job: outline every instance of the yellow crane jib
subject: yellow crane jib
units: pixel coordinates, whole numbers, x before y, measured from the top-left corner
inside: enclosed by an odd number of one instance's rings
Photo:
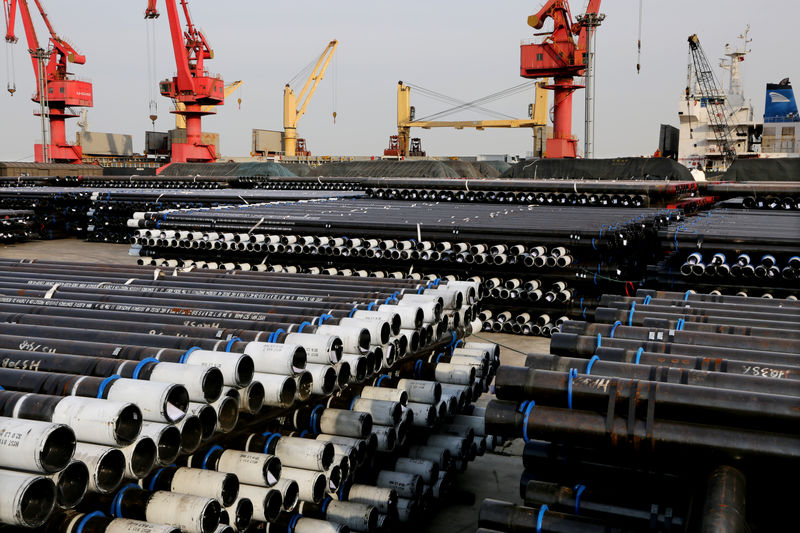
[[[284,155],[289,156],[295,156],[297,152],[297,122],[305,113],[309,102],[321,81],[338,45],[338,40],[331,40],[323,51],[306,81],[300,93],[296,96],[290,85],[286,84],[284,90]],[[334,121],[336,116],[334,112]]]

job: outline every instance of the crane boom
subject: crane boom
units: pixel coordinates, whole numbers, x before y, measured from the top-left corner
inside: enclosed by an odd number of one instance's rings
[[[218,76],[213,76],[205,71],[204,60],[213,58],[214,54],[202,32],[194,25],[188,8],[188,0],[180,0],[186,24],[186,31],[182,29],[179,11],[175,0],[165,0],[176,67],[177,75],[171,79],[162,80],[159,85],[160,93],[176,102],[176,109],[171,112],[186,117],[186,143],[172,143],[172,162],[214,162],[217,157],[215,146],[202,143],[201,117],[215,112],[203,106],[223,105],[225,96],[223,80]],[[154,19],[158,17],[157,0],[148,0],[145,19]]]
[[[43,50],[35,31],[32,18],[27,0],[3,0],[6,25],[6,42],[13,43],[18,41],[15,33],[16,11],[19,10],[24,29],[37,86],[33,101],[48,109],[38,114],[49,117],[50,143],[35,144],[35,158],[38,163],[48,160],[59,162],[80,163],[82,158],[81,147],[68,144],[66,140],[65,119],[78,116],[67,107],[93,107],[93,90],[90,82],[71,79],[66,63],[85,64],[86,58],[75,50],[72,46],[57,35],[40,0],[33,0],[50,34],[48,50]],[[47,64],[43,65],[46,57]]]
[[[712,69],[702,48],[697,35],[693,33],[688,40],[697,82],[702,97],[706,103],[706,109],[720,154],[726,167],[737,157],[730,136],[730,128],[727,121],[727,117],[729,112],[725,103],[725,99],[718,87]]]
[[[290,84],[286,84],[284,90],[284,155],[293,156],[297,155],[297,124],[299,120],[305,113],[308,105],[320,82],[323,78],[329,64],[338,45],[338,40],[331,40],[318,59],[298,96],[296,96]]]
[[[597,14],[600,6],[601,0],[590,0],[586,12],[580,16],[578,22],[573,22],[568,0],[549,0],[537,13],[528,17],[528,24],[535,29],[542,29],[548,17],[554,21],[553,29],[542,42],[535,44],[522,44],[521,49],[520,75],[525,78],[553,78],[553,84],[545,87],[554,91],[553,130],[553,138],[547,140],[547,157],[564,158],[577,158],[577,140],[571,134],[572,111],[572,93],[584,86],[573,83],[573,77],[585,75],[587,48],[589,36],[589,27],[581,23],[580,19]]]

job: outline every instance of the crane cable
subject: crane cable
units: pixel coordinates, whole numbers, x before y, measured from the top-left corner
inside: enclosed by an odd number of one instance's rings
[[[642,22],[643,0],[639,0],[638,30],[637,51],[637,65],[636,63],[637,76],[640,72],[641,66],[641,50]]]
[[[6,41],[6,65],[7,87],[8,92],[13,96],[16,91],[15,76],[14,56],[12,47],[12,43]]]
[[[157,75],[157,65],[155,19],[145,19],[146,37],[146,45],[148,80],[148,96],[149,100],[148,104],[149,108],[150,117],[154,127],[158,112],[157,100],[155,96],[155,91]]]
[[[331,72],[332,102],[332,111],[333,123],[336,124],[338,101],[337,89],[338,83],[338,55],[332,58]]]
[[[418,91],[424,96],[444,102],[457,105],[449,109],[418,119],[418,121],[426,121],[445,116],[463,110],[471,108],[477,110],[496,116],[511,119],[516,119],[508,115],[481,107],[481,104],[485,104],[523,92],[531,88],[536,83],[532,82],[526,82],[516,86],[503,90],[469,102],[465,102],[434,91],[411,84],[405,84]]]

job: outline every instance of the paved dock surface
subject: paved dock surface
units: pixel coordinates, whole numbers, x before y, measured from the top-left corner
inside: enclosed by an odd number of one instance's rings
[[[493,453],[488,453],[472,462],[466,472],[456,475],[456,487],[464,497],[460,503],[438,504],[438,510],[427,522],[421,533],[460,533],[474,531],[477,527],[478,512],[483,499],[491,498],[520,503],[519,480],[522,469],[522,442],[520,438],[507,443]],[[128,255],[129,246],[124,244],[91,243],[76,239],[62,239],[50,241],[37,241],[8,245],[0,244],[0,258],[41,259],[79,262],[136,264],[137,257]],[[544,338],[480,332],[475,340],[501,343],[501,365],[523,365],[526,353],[549,353],[549,339]],[[475,404],[485,406],[493,396],[485,393]]]

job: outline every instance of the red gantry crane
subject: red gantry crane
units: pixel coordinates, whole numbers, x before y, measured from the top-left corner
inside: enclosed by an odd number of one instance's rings
[[[587,42],[589,27],[578,22],[573,23],[568,0],[549,0],[538,13],[528,18],[528,24],[536,30],[542,29],[547,19],[551,18],[554,24],[553,31],[539,44],[521,44],[521,76],[525,78],[554,78],[554,83],[544,87],[554,91],[553,118],[553,138],[547,140],[546,158],[575,158],[577,141],[571,134],[572,110],[572,92],[584,86],[573,84],[573,77],[583,76],[586,66]],[[590,0],[586,12],[581,18],[598,13],[601,0]]]
[[[77,53],[73,47],[56,34],[40,1],[33,0],[50,34],[48,49],[42,49],[36,35],[27,0],[3,0],[5,18],[7,32],[5,38],[7,42],[14,43],[18,40],[15,34],[15,20],[18,6],[23,25],[37,83],[37,90],[31,100],[40,104],[42,110],[47,109],[44,113],[36,112],[37,116],[49,117],[50,143],[35,144],[35,162],[82,163],[82,148],[66,142],[65,119],[79,116],[68,107],[93,107],[93,91],[91,82],[70,79],[71,73],[67,71],[67,63],[85,64],[86,57]]]
[[[183,115],[186,120],[186,143],[172,143],[171,162],[214,162],[217,158],[215,146],[202,143],[202,134],[201,119],[204,115],[214,114],[214,111],[204,110],[203,106],[223,105],[224,101],[224,83],[220,76],[211,76],[204,68],[204,60],[213,58],[214,54],[202,32],[194,26],[188,9],[187,0],[180,1],[186,21],[186,30],[182,31],[176,0],[165,0],[178,76],[159,82],[160,94],[186,106],[182,109],[175,109],[172,113]],[[156,7],[157,0],[149,0],[145,15],[146,19],[158,18],[159,14]]]

